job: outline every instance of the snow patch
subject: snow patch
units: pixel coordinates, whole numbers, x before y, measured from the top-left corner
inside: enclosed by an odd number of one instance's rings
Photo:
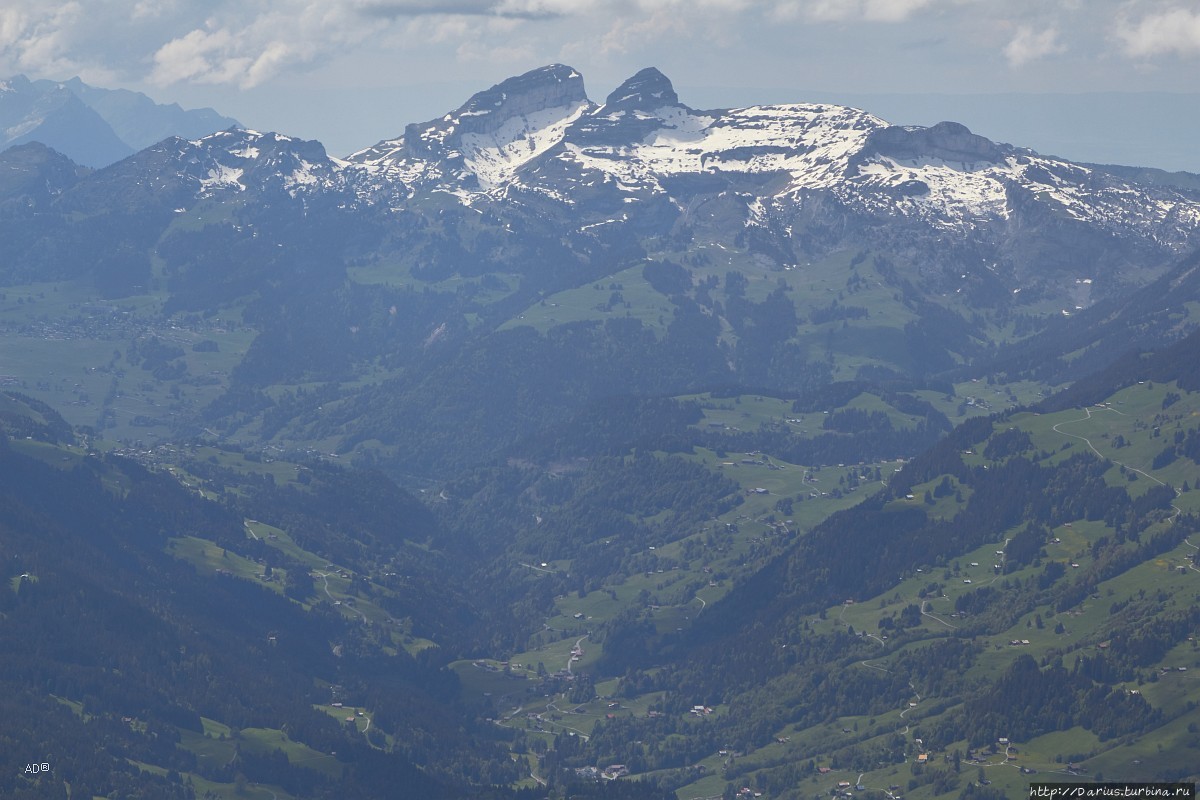
[[[209,170],[205,178],[200,180],[200,192],[210,192],[219,188],[233,187],[241,191],[245,188],[241,183],[244,172],[241,168],[234,168],[218,164]]]
[[[462,153],[465,165],[476,176],[483,190],[495,188],[510,181],[520,167],[561,141],[567,127],[582,115],[588,106],[586,101],[511,118],[491,134],[465,134],[461,137]]]

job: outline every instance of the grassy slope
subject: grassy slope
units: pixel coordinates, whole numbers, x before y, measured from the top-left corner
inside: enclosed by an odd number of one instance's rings
[[[242,318],[246,299],[208,315],[162,312],[168,297],[159,279],[149,293],[112,300],[100,297],[87,282],[62,282],[0,287],[0,309],[6,322],[0,329],[0,379],[59,408],[71,424],[91,426],[107,439],[132,443],[164,441],[229,388],[231,371],[242,359],[258,332]],[[904,367],[910,358],[902,329],[917,318],[896,287],[875,267],[873,258],[845,251],[808,263],[782,265],[749,250],[702,242],[689,251],[666,250],[652,255],[687,264],[698,292],[704,284],[713,303],[728,304],[725,275],[735,269],[747,277],[746,299],[760,303],[774,290],[784,287],[802,322],[793,338],[815,362],[832,358],[835,379],[851,379],[862,366]],[[542,330],[576,321],[631,317],[662,333],[674,316],[674,304],[644,279],[640,265],[546,296],[497,325],[501,329],[527,325]],[[503,300],[519,289],[520,275],[496,274],[483,279],[457,276],[433,281],[417,279],[406,259],[349,267],[349,276],[355,282],[445,293],[466,292],[481,309]],[[187,365],[183,378],[159,379],[136,362],[135,344],[152,336],[185,352],[172,362]],[[297,420],[278,434],[290,447],[330,452],[341,438]],[[397,375],[382,364],[362,363],[342,386],[349,392]],[[812,324],[812,314],[833,304],[871,309],[868,317]],[[1001,341],[1012,337],[1007,328],[982,321],[979,333]],[[264,388],[270,398],[316,385],[282,384]],[[211,220],[187,215],[175,221],[175,227],[201,227]],[[233,436],[248,442],[258,429],[253,419]],[[206,339],[218,343],[216,352],[195,352],[191,347]],[[937,299],[949,308],[964,311],[958,296]],[[722,338],[734,345],[738,337],[725,319]],[[616,286],[622,301],[608,307]],[[358,448],[380,448],[380,443],[362,442]],[[473,326],[480,322],[477,314],[466,321]]]
[[[1163,709],[1167,722],[1143,736],[1103,742],[1079,727],[1018,743],[1019,757],[1006,759],[1002,752],[983,761],[984,775],[1009,796],[1024,793],[1032,777],[1017,766],[1038,770],[1038,779],[1071,780],[1064,766],[1075,755],[1090,775],[1102,774],[1108,780],[1140,780],[1158,770],[1195,764],[1200,739],[1187,728],[1200,722],[1197,713],[1184,711],[1189,702],[1200,703],[1200,654],[1194,635],[1162,660],[1163,679],[1139,689],[1152,706]],[[1184,458],[1162,470],[1150,472],[1150,460],[1163,448],[1163,438],[1153,430],[1157,421],[1163,430],[1200,427],[1200,394],[1183,392],[1183,399],[1163,412],[1163,396],[1175,387],[1140,385],[1118,392],[1105,406],[1044,415],[1020,414],[1009,422],[1029,432],[1037,447],[1049,450],[1051,462],[1085,443],[1066,434],[1087,437],[1100,455],[1115,462],[1104,478],[1113,485],[1125,485],[1134,496],[1160,480],[1176,485],[1200,479],[1200,467]],[[1189,564],[1196,545],[1188,543],[1099,584],[1091,600],[1060,615],[1044,606],[1022,616],[1012,628],[983,639],[984,652],[968,678],[995,679],[1018,655],[1028,654],[1039,660],[1062,649],[1092,651],[1115,625],[1109,607],[1114,599],[1137,598],[1140,594],[1165,592],[1170,598],[1163,611],[1200,604],[1200,572]],[[911,603],[923,603],[917,593],[933,579],[944,585],[944,594],[928,599],[920,629],[928,638],[947,634],[960,624],[953,610],[956,597],[1000,579],[1004,538],[953,558],[945,568],[931,565],[875,598],[849,606],[834,606],[813,623],[817,630],[851,626],[857,631],[879,631],[879,621]],[[892,737],[915,723],[935,724],[937,716],[956,707],[940,708],[937,698],[921,697],[918,685],[911,700],[890,714],[872,718],[845,718],[821,730],[780,730],[796,752],[808,752],[819,741],[826,753],[854,740],[861,748],[874,744],[887,748]],[[1067,578],[1090,567],[1089,545],[1101,536],[1113,534],[1102,522],[1076,521],[1052,531],[1058,542],[1047,546],[1048,557],[1070,565]],[[904,763],[866,772],[860,779],[866,786],[882,789],[894,784],[907,785],[919,747],[907,734]],[[859,775],[836,770],[813,781],[813,793],[827,793],[839,780],[859,781]],[[894,651],[879,634],[871,634],[879,644],[880,657],[856,666],[862,669],[885,669]],[[701,797],[719,787],[711,777],[679,790],[679,798]],[[777,743],[743,757],[747,761],[774,762],[786,746]],[[1200,509],[1200,492],[1185,492],[1176,501],[1185,512]],[[1132,483],[1116,464],[1118,460],[1130,469],[1144,470]],[[977,779],[978,764],[963,764],[965,780]],[[937,481],[914,487],[915,499],[896,502],[920,503],[920,494]],[[1015,580],[1035,573],[1028,567],[1004,576]],[[907,795],[915,798],[935,796],[923,786]],[[1112,445],[1118,434],[1128,443],[1118,449]],[[954,749],[929,756],[936,763]],[[948,516],[955,508],[933,509]],[[1059,621],[1065,626],[1062,633],[1053,632]],[[1013,647],[1012,640],[1029,642]]]
[[[767,458],[779,470],[760,465],[724,466],[713,453],[698,451],[696,458],[739,482],[744,488],[767,487],[771,495],[748,494],[744,504],[693,535],[654,551],[666,563],[686,562],[686,567],[631,575],[584,595],[561,596],[536,648],[512,656],[506,672],[497,660],[456,665],[468,696],[489,696],[506,723],[536,736],[564,731],[585,735],[608,714],[644,716],[661,697],[658,693],[629,699],[610,698],[615,682],[600,683],[597,699],[575,706],[562,694],[545,696],[537,689],[535,666],[586,672],[602,653],[602,647],[580,637],[624,610],[652,599],[651,617],[660,631],[702,623],[704,605],[719,599],[743,572],[733,565],[754,564],[836,510],[861,499],[854,494],[799,503],[786,525],[772,506],[781,495],[810,491],[806,471],[827,486],[860,467],[813,471]],[[1187,729],[1195,714],[1176,715],[1189,701],[1200,702],[1200,653],[1193,639],[1172,651],[1160,666],[1172,668],[1159,682],[1141,687],[1144,698],[1165,712],[1166,723],[1142,737],[1103,742],[1079,727],[1014,744],[1021,752],[986,756],[981,763],[962,763],[961,785],[983,775],[1005,794],[1023,793],[1032,777],[1019,768],[1037,770],[1038,778],[1069,780],[1064,766],[1075,757],[1090,774],[1131,781],[1153,773],[1155,766],[1192,764],[1198,738]],[[1162,447],[1167,427],[1200,427],[1200,394],[1186,394],[1163,415],[1162,400],[1175,387],[1142,385],[1120,392],[1105,406],[1043,415],[1017,414],[997,430],[1015,425],[1027,431],[1050,464],[1088,445],[1066,434],[1088,437],[1100,455],[1115,462],[1104,478],[1136,495],[1159,480],[1179,485],[1200,480],[1200,468],[1185,458],[1153,473],[1148,464]],[[1040,659],[1061,650],[1089,652],[1117,625],[1108,608],[1114,601],[1162,591],[1172,598],[1158,614],[1200,602],[1200,573],[1186,561],[1196,547],[1186,544],[1101,583],[1092,598],[1062,614],[1041,606],[1020,617],[1010,628],[980,639],[984,649],[967,678],[980,681],[994,680],[1021,654]],[[1039,571],[1031,566],[1003,575],[1005,543],[1016,530],[948,561],[944,566],[928,565],[874,598],[851,605],[835,605],[811,622],[817,632],[849,627],[869,634],[879,646],[879,657],[845,669],[885,669],[897,651],[878,624],[913,602],[928,612],[903,650],[952,633],[963,623],[954,612],[957,597],[1004,579],[1021,580]],[[911,738],[914,724],[935,725],[939,715],[954,711],[962,700],[930,697],[916,684],[912,696],[890,713],[871,717],[847,717],[808,729],[788,727],[776,733],[783,741],[739,756],[739,785],[752,785],[755,763],[765,767],[798,758],[828,765],[831,754],[848,745],[893,750],[896,733],[903,735],[902,762],[869,771],[860,778],[867,787],[907,786],[922,747]],[[1100,521],[1078,520],[1055,529],[1046,557],[1068,564],[1067,581],[1084,574],[1092,564],[1090,543],[1112,532]],[[741,404],[706,397],[706,421],[751,425],[792,413],[776,400],[743,397]],[[677,791],[681,799],[718,795],[726,785],[719,774],[727,758],[715,754],[700,761],[705,776]],[[859,781],[859,774],[837,769],[812,781],[812,794],[827,793],[841,780]],[[962,506],[951,494],[929,509],[932,516],[950,518]],[[945,767],[954,748],[966,752],[965,742],[928,755],[932,765]],[[1200,510],[1200,492],[1184,492],[1176,502],[1185,511]],[[925,490],[935,488],[938,478],[913,488],[913,497],[893,502],[920,504]],[[531,572],[569,570],[569,561],[531,566]],[[1144,472],[1131,482],[1114,460]],[[943,585],[940,593],[917,597],[932,581]],[[909,792],[913,798],[934,797],[928,785]],[[578,661],[569,660],[577,641],[584,651]],[[965,460],[984,464],[978,447]],[[703,543],[718,533],[719,549]],[[1124,447],[1112,447],[1117,435],[1124,436]],[[737,532],[722,539],[728,522]],[[728,579],[713,581],[713,573],[727,573]],[[879,465],[886,480],[893,466]]]

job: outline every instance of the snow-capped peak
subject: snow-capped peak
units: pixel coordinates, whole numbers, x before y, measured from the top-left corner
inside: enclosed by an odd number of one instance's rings
[[[475,95],[457,110],[427,122],[408,125],[402,137],[385,141],[346,157],[351,162],[364,166],[375,173],[411,185],[426,185],[445,180],[464,181],[473,189],[488,189],[511,178],[517,168],[559,140],[566,125],[593,106],[586,96],[580,72],[557,63],[511,78]]]
[[[243,191],[252,188],[258,190],[281,190],[293,196],[320,187],[341,186],[340,174],[342,167],[327,156],[320,142],[302,140],[280,134],[239,128],[229,128],[196,140],[180,141],[180,156],[188,166],[188,173],[198,180],[198,194],[205,195],[224,190]]]
[[[1147,236],[1176,247],[1200,229],[1200,204],[1168,189],[1147,189],[1024,149],[997,144],[953,122],[928,127],[896,127],[862,110],[831,104],[782,104],[699,112],[681,103],[669,79],[655,68],[643,69],[616,88],[599,107],[586,97],[581,74],[566,65],[551,65],[509,79],[475,95],[456,110],[426,122],[408,125],[403,135],[333,162],[321,154],[327,174],[339,174],[363,202],[386,202],[395,209],[417,193],[449,192],[466,204],[515,192],[533,194],[571,205],[592,203],[598,214],[657,196],[671,198],[685,176],[703,176],[712,183],[749,175],[757,193],[745,224],[757,225],[797,207],[816,192],[853,214],[906,218],[939,228],[966,230],[982,225],[1005,225],[1018,210],[1038,206],[1051,216],[1102,227],[1118,235]],[[224,146],[229,159],[264,150],[260,140]],[[226,167],[247,168],[231,160]],[[223,172],[212,180],[229,181]]]
[[[679,106],[679,99],[670,81],[664,74],[654,67],[649,67],[640,71],[623,83],[609,95],[600,111],[601,114],[640,109],[647,111],[668,106]]]

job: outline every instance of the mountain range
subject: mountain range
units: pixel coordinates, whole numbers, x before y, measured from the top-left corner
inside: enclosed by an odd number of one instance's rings
[[[121,89],[111,90],[90,86],[77,77],[61,82],[46,80],[31,81],[22,74],[0,82],[0,148],[36,141],[55,149],[83,165],[95,168],[106,166],[167,137],[174,136],[197,138],[238,124],[236,120],[219,115],[211,109],[184,110],[177,104],[157,104],[144,94]]]
[[[1166,245],[1181,245],[1200,223],[1195,202],[1173,194],[1130,194],[1135,187],[1106,173],[986,140],[951,122],[925,129],[895,127],[865,112],[841,106],[806,104],[698,111],[681,104],[667,77],[648,67],[615,89],[600,106],[587,99],[580,73],[558,64],[514,78],[476,95],[456,111],[426,123],[409,125],[402,136],[348,156],[350,163],[409,189],[458,192],[464,201],[520,193],[632,212],[622,204],[644,203],[660,195],[669,196],[684,176],[704,176],[718,183],[755,176],[775,184],[748,203],[747,223],[770,229],[770,222],[795,215],[808,195],[826,192],[850,213],[910,218],[963,235],[984,224],[1021,224],[1013,217],[1032,213],[1021,204],[1044,207],[1043,215],[1102,228],[1121,239],[1149,235]],[[1146,207],[1136,217],[1134,197]]]
[[[834,105],[804,104],[698,111],[681,104],[668,79],[654,68],[640,71],[597,105],[586,96],[580,73],[556,64],[506,81],[476,95],[458,109],[342,159],[328,157],[315,146],[267,134],[233,131],[187,143],[163,144],[191,175],[193,197],[220,189],[256,192],[276,183],[294,196],[335,198],[336,204],[410,209],[422,199],[442,194],[485,214],[569,220],[572,236],[668,235],[720,238],[712,225],[734,226],[779,268],[791,269],[814,256],[847,246],[880,247],[908,255],[927,290],[985,293],[991,305],[1012,301],[1011,294],[1057,303],[1065,309],[1131,288],[1130,264],[1162,264],[1186,248],[1200,226],[1200,193],[1186,179],[1140,180],[1124,171],[1044,157],[1025,149],[991,142],[951,122],[920,128],[892,126],[866,112]]]

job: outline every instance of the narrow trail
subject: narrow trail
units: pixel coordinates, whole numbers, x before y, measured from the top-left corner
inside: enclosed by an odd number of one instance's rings
[[[331,593],[329,589],[328,577],[328,573],[314,571],[315,574],[322,578],[324,585],[324,591],[331,601],[337,603],[341,602],[336,599]],[[353,606],[343,604],[342,606],[350,609],[360,617],[363,623],[367,623],[369,620],[363,612]]]
[[[552,726],[556,726],[564,730],[571,731],[578,735],[586,742],[590,737],[590,735],[579,729],[552,720],[548,723]],[[555,702],[551,702],[546,705],[546,710],[554,713],[563,714],[568,714],[572,712],[565,712],[559,708]],[[540,713],[537,716],[539,721],[546,722]]]
[[[1000,559],[1000,573],[995,575],[992,580],[988,582],[989,586],[995,583],[1003,576],[1006,557],[1006,552],[1008,544],[1011,542],[1012,538],[1006,538],[1003,544],[999,555]]]
[[[585,742],[589,741],[590,735],[579,729],[557,723],[559,727],[565,730],[573,732]]]
[[[914,682],[910,681],[909,684],[909,688],[913,690],[913,695],[916,699],[916,701],[910,701],[911,704],[902,711],[900,716],[902,720],[908,712],[914,710],[916,703],[918,703],[924,698],[916,691]],[[906,725],[905,731],[907,732],[908,726]]]
[[[333,602],[337,602],[329,590],[328,579],[328,574],[321,572],[313,572],[317,575],[323,579],[324,585],[324,590],[327,596]]]
[[[370,715],[363,714],[366,721],[366,724],[361,732],[369,746],[374,749],[385,753],[387,748],[376,745],[367,735],[370,729],[372,720]]]
[[[1169,486],[1165,482],[1147,472],[1127,465],[1101,453],[1097,449],[1088,438],[1060,430],[1059,426],[1088,420],[1091,418],[1092,412],[1090,408],[1084,408],[1085,417],[1067,421],[1052,426],[1052,430],[1062,435],[1084,441],[1094,454],[1103,459],[1150,479],[1160,486]],[[1171,505],[1175,512],[1168,521],[1174,523],[1183,512],[1181,508],[1173,504]],[[1104,409],[1123,416],[1130,416],[1119,410],[1105,406]],[[1184,543],[1196,550],[1200,549],[1185,539]],[[1189,568],[1200,573],[1200,571],[1194,564],[1188,564]],[[1181,494],[1181,490],[1176,487],[1175,492],[1177,496]]]
[[[568,660],[566,668],[568,674],[573,674],[572,668],[575,649],[580,649],[583,641],[587,639],[588,635],[586,634],[577,640],[573,649],[572,655],[568,656]]]
[[[1092,415],[1091,407],[1083,409],[1085,413],[1084,417],[1055,424],[1052,428],[1056,433],[1083,441],[1091,450],[1098,457],[1141,475],[1163,486],[1168,485],[1154,476],[1142,470],[1130,466],[1116,460],[1100,452],[1087,437],[1069,433],[1060,430],[1060,426],[1090,420]],[[1104,409],[1125,416],[1129,416],[1115,409],[1104,407]]]
[[[922,608],[920,612],[922,616],[932,619],[946,627],[952,629],[956,629],[959,627],[936,616],[932,613],[926,611]]]
[[[1184,544],[1185,544],[1194,549],[1200,551],[1200,548],[1195,545],[1191,543],[1189,539],[1184,539]],[[1188,567],[1194,571],[1200,572],[1196,565],[1192,563],[1188,563]]]

